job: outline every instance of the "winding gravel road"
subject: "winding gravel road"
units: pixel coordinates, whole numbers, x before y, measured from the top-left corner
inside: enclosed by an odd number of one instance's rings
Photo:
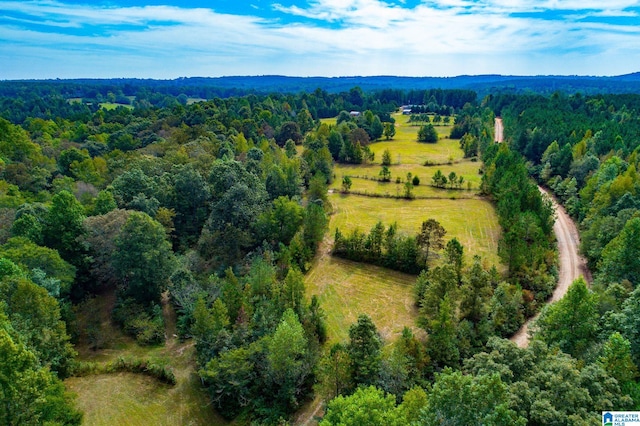
[[[553,227],[557,241],[559,253],[559,278],[558,283],[548,303],[552,303],[561,299],[566,293],[569,287],[574,280],[580,277],[584,277],[587,283],[591,283],[591,275],[587,267],[585,259],[579,255],[579,235],[575,224],[566,212],[546,190],[540,187],[538,188],[543,194],[551,199],[556,213],[556,220]],[[528,346],[529,340],[529,334],[528,334],[530,323],[536,319],[538,314],[525,323],[521,328],[510,340],[516,343],[519,347],[524,348]]]

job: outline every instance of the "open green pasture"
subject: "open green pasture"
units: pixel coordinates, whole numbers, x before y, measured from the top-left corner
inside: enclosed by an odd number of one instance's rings
[[[329,198],[334,210],[329,227],[329,233],[311,270],[306,277],[307,294],[317,294],[326,315],[329,340],[335,342],[348,340],[348,327],[355,322],[361,312],[370,316],[385,339],[391,341],[398,337],[405,325],[415,329],[416,310],[413,304],[412,287],[416,277],[367,264],[354,262],[331,256],[330,252],[336,227],[340,228],[343,233],[359,228],[367,232],[380,220],[386,225],[397,222],[400,232],[413,235],[418,232],[423,221],[432,218],[438,220],[447,230],[446,240],[455,237],[464,245],[466,260],[470,262],[472,254],[481,254],[487,267],[493,264],[498,265],[497,247],[500,231],[494,209],[489,202],[481,199],[453,200],[400,200],[336,194],[330,194]]]
[[[391,155],[392,164],[417,164],[422,165],[429,161],[433,164],[440,164],[458,161],[463,158],[463,151],[460,149],[458,140],[446,139],[439,139],[437,143],[422,143],[417,141],[416,138],[410,139],[401,139],[396,136],[393,140],[376,142],[369,145],[369,147],[375,154],[374,162],[380,164],[382,160],[383,152],[388,149]]]
[[[398,112],[390,115],[396,120],[396,131],[399,128],[403,128],[405,132],[410,133],[414,131],[416,135],[421,126],[427,123],[409,123],[410,115],[404,115]],[[452,116],[449,124],[440,123],[433,125],[438,133],[439,136],[442,137],[448,136],[451,131],[451,127],[453,127],[453,118]]]
[[[364,191],[375,194],[387,194],[396,195],[398,189],[401,194],[404,189],[403,184],[406,180],[407,172],[420,178],[420,185],[413,188],[413,193],[418,197],[463,198],[472,198],[477,196],[481,181],[481,177],[478,172],[481,163],[465,160],[457,163],[434,166],[424,166],[417,164],[404,164],[388,166],[391,173],[391,182],[377,182],[381,168],[380,164],[356,165],[334,164],[334,171],[335,178],[330,188],[337,192],[341,189],[343,176],[352,176],[352,191]],[[447,177],[452,170],[459,176],[463,176],[465,180],[461,190],[453,190],[431,187],[432,177],[438,169]],[[396,185],[396,177],[401,177],[402,183]],[[467,182],[471,182],[471,190],[469,190]]]
[[[105,374],[93,376],[68,378],[65,382],[67,388],[78,395],[76,404],[84,413],[83,425],[129,425],[133,426],[154,425],[223,425],[228,424],[217,416],[208,402],[205,392],[200,389],[200,382],[192,368],[176,367],[175,372],[179,383],[174,387],[161,383],[153,378],[139,374],[125,373]],[[184,350],[180,357],[192,359],[193,347]],[[177,362],[173,357],[172,362]]]
[[[372,265],[363,264],[335,257],[325,252],[306,276],[306,285],[308,294],[317,294],[325,312],[329,339],[331,343],[348,341],[349,326],[356,322],[359,314],[366,313],[371,317],[385,341],[391,341],[397,338],[405,326],[415,328],[416,309],[413,304],[412,289],[416,277]]]
[[[326,118],[320,119],[320,122],[324,124],[326,124],[330,126],[335,126],[337,122],[337,117],[333,117],[335,118]]]
[[[113,110],[119,107],[124,107],[129,109],[133,109],[135,107],[131,106],[133,105],[108,102],[103,102],[99,104],[100,107],[105,109],[106,110]]]
[[[499,259],[497,255],[498,242],[501,234],[497,216],[491,202],[481,199],[445,199],[409,200],[367,197],[353,195],[331,194],[329,198],[335,211],[331,219],[329,231],[332,237],[337,227],[344,233],[357,228],[368,232],[379,220],[387,226],[396,221],[399,231],[411,235],[417,234],[423,221],[432,218],[440,222],[447,231],[446,240],[456,237],[464,247],[467,260],[474,255],[479,255],[490,265],[499,265]]]
[[[417,141],[417,136],[420,126],[408,124],[409,116],[397,113],[392,115],[395,120],[396,134],[393,139],[388,141],[384,140],[373,143],[368,147],[375,153],[375,162],[380,164],[384,150],[389,149],[392,157],[392,164],[423,164],[427,161],[438,164],[459,160],[463,158],[463,152],[459,146],[459,140],[448,139],[451,129],[450,125],[434,126],[440,138],[437,143],[421,143]]]
[[[205,102],[208,100],[204,98],[188,98],[187,101],[187,105],[191,105],[195,103],[204,102]]]

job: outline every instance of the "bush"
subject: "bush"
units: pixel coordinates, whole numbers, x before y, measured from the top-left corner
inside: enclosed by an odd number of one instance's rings
[[[143,359],[132,357],[124,357],[120,356],[116,360],[104,363],[86,362],[76,361],[72,367],[72,375],[78,377],[101,374],[106,374],[122,372],[127,372],[137,374],[143,374],[154,378],[166,384],[173,385],[177,383],[175,375],[171,367],[161,362],[155,362],[148,359]]]
[[[125,332],[135,338],[138,343],[144,345],[149,345],[161,343],[164,339],[164,325],[161,308],[157,305],[153,305],[148,309],[130,298],[119,302],[114,310],[113,316],[115,321],[122,326]]]

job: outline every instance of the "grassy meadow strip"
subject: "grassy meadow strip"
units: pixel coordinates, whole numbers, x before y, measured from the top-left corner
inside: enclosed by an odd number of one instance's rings
[[[379,220],[388,225],[397,221],[399,231],[409,234],[419,233],[421,223],[430,218],[436,219],[447,231],[446,240],[456,237],[464,247],[467,260],[477,253],[489,264],[500,265],[497,253],[498,243],[501,233],[494,207],[489,201],[481,199],[468,199],[402,200],[364,197],[352,195],[331,194],[329,198],[335,210],[329,225],[332,239],[337,226],[344,234],[356,228],[368,232]]]

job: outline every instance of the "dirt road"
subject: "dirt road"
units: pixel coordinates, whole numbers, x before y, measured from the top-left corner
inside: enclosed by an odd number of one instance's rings
[[[496,117],[495,120],[495,142],[500,143],[504,142],[504,129],[502,120],[500,117]]]
[[[566,293],[571,283],[576,279],[582,276],[589,284],[591,281],[591,275],[587,267],[585,259],[579,255],[579,235],[575,224],[568,215],[563,207],[559,205],[547,191],[540,187],[540,191],[551,199],[556,213],[556,220],[553,228],[557,241],[559,253],[559,278],[558,283],[549,301],[551,303],[560,300]],[[520,347],[527,347],[529,342],[529,337],[528,333],[530,323],[537,318],[537,314],[534,318],[528,320],[521,328],[511,339]]]

